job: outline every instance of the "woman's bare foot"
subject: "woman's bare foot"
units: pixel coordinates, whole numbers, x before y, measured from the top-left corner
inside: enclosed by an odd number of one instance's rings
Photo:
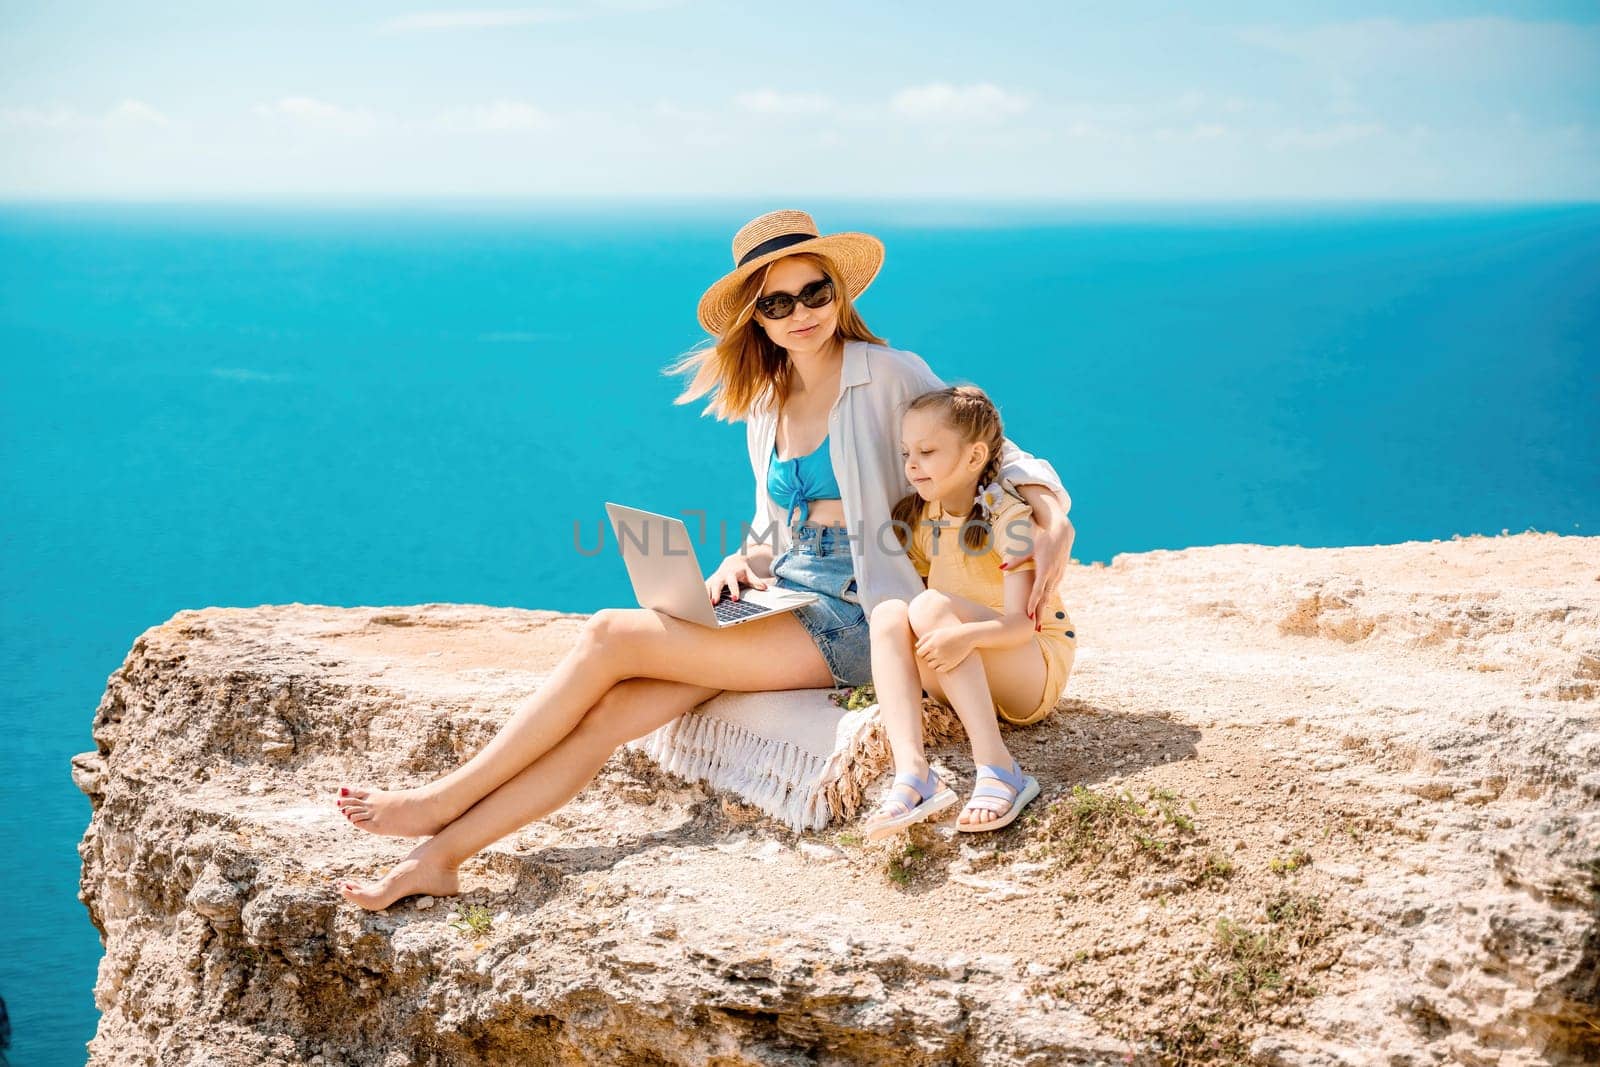
[[[357,789],[340,787],[337,805],[341,813],[357,828],[378,835],[408,837],[423,837],[437,834],[450,820],[450,814],[443,810],[438,800],[419,789],[389,791]]]
[[[336,882],[342,897],[368,910],[380,910],[408,895],[450,896],[460,893],[457,869],[440,863],[420,854],[426,846],[420,846],[375,882],[362,884],[349,879]]]

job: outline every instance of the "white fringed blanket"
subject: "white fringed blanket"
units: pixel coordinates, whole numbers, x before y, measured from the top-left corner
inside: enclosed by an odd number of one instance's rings
[[[629,745],[680,777],[730,791],[796,831],[822,829],[835,819],[849,817],[859,809],[866,787],[892,764],[876,704],[849,712],[829,698],[835,690],[823,688],[761,692],[724,692]],[[925,731],[931,744],[959,736],[961,728],[952,711],[930,700],[924,700]]]

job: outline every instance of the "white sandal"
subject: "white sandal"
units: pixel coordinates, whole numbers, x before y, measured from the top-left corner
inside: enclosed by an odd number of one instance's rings
[[[976,773],[975,788],[962,813],[984,811],[995,813],[997,817],[980,823],[963,823],[958,817],[956,828],[963,832],[986,832],[1008,826],[1040,792],[1039,784],[1033,777],[1023,774],[1019,763],[1013,759],[1013,770],[1007,771],[995,765],[978,765]],[[988,804],[973,803],[981,799],[991,799],[1009,802],[1009,808],[1002,809]],[[984,784],[986,778],[994,781],[989,784]]]
[[[924,820],[946,809],[957,801],[957,794],[941,782],[937,791],[934,785],[936,776],[931,766],[924,781],[907,771],[897,775],[886,797],[864,822],[864,835],[868,841],[880,840],[907,826]],[[893,790],[901,785],[914,791],[919,799],[915,804],[908,806]]]

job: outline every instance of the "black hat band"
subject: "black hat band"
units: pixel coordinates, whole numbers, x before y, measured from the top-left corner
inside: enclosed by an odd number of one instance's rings
[[[775,251],[808,241],[816,239],[816,235],[806,234],[787,234],[771,238],[758,244],[743,256],[736,265],[736,269],[755,259]]]

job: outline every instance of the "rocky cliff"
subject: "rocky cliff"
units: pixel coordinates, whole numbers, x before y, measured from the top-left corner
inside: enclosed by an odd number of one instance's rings
[[[464,895],[365,913],[339,900],[332,879],[379,872],[410,846],[358,833],[334,813],[336,783],[421,783],[469,756],[574,641],[582,616],[464,605],[342,608],[300,604],[182,612],[138,637],[95,712],[95,749],[72,762],[95,813],[82,841],[82,898],[105,941],[91,1064],[1020,1064],[1574,1064],[1600,1061],[1600,539],[1531,534],[1331,550],[1233,545],[1120,556],[1109,566],[1072,567],[1062,586],[1081,636],[1069,697],[1044,725],[1009,731],[1008,742],[1045,788],[1030,817],[995,835],[956,835],[946,826],[867,846],[845,826],[797,837],[733,800],[670,778],[625,751],[569,807],[491,848],[463,869]],[[934,759],[968,788],[972,763],[953,745]]]

